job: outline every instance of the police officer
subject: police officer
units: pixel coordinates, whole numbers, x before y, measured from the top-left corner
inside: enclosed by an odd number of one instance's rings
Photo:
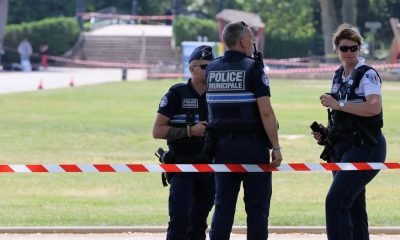
[[[206,70],[207,88],[207,101],[210,127],[217,132],[216,148],[214,162],[218,164],[234,163],[261,164],[270,162],[269,151],[269,144],[272,148],[270,167],[278,167],[282,160],[277,132],[276,118],[270,102],[270,94],[269,81],[260,64],[256,64],[255,60],[251,57],[253,49],[253,33],[247,24],[243,22],[231,22],[225,26],[222,34],[224,43],[227,49],[223,57],[217,59],[208,65]],[[238,194],[241,183],[243,183],[245,208],[247,215],[247,239],[258,240],[268,239],[268,221],[271,193],[272,195],[271,172],[267,173],[216,173],[216,186],[215,209],[212,221],[210,235],[210,240],[225,240],[230,238]]]
[[[386,155],[386,143],[381,131],[383,124],[381,89],[381,80],[376,70],[365,64],[365,60],[359,56],[362,38],[355,26],[344,24],[338,28],[333,37],[333,43],[342,65],[335,71],[330,94],[324,94],[320,96],[321,105],[330,109],[327,139],[323,139],[319,133],[314,132],[315,139],[323,143],[329,142],[332,148],[328,157],[328,161],[335,162],[384,162]],[[378,171],[342,171],[334,172],[334,178],[326,199],[326,216],[327,234],[329,240],[365,240],[369,239],[365,192],[366,185],[377,175]]]
[[[167,93],[161,100],[158,111],[153,130],[153,138],[166,139],[169,149],[169,154],[172,155],[172,163],[183,163],[187,164],[200,163],[206,163],[203,159],[199,159],[198,156],[203,146],[205,132],[205,128],[207,123],[207,111],[205,93],[206,88],[205,81],[205,69],[207,65],[213,58],[212,48],[208,46],[203,45],[194,49],[189,58],[189,68],[191,76],[187,83],[180,83],[171,87]],[[208,228],[206,221],[213,204],[215,188],[214,175],[209,173],[174,173],[170,180],[169,207],[169,212],[170,220],[168,225],[167,240],[206,240],[205,230]]]

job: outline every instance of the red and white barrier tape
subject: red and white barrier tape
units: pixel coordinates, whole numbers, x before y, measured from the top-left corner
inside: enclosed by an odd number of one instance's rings
[[[89,60],[71,59],[62,57],[54,56],[48,56],[48,59],[51,60],[59,62],[68,63],[78,64],[83,65],[101,67],[105,67],[126,68],[153,68],[158,66],[154,64],[145,64],[131,63],[111,62],[107,62],[99,61]]]
[[[48,56],[48,59],[59,62],[68,63],[91,66],[100,67],[128,68],[154,68],[159,66],[155,64],[144,64],[132,63],[110,62],[87,60],[71,59],[62,57],[54,56]],[[272,69],[268,70],[267,73],[272,74],[297,73],[327,72],[332,72],[336,70],[337,66],[330,65],[332,66],[321,67],[315,68],[306,68]],[[182,73],[152,73],[149,75],[155,75],[152,77],[165,77],[169,78],[174,77],[183,77]],[[400,68],[400,63],[395,64],[378,64],[372,66],[377,69]],[[161,67],[169,67],[164,65]]]
[[[151,16],[144,16],[130,15],[110,14],[100,13],[92,12],[89,12],[85,13],[79,13],[78,15],[82,17],[84,19],[89,19],[93,17],[106,18],[113,19],[132,20],[161,20],[159,21],[166,20],[172,20],[176,17],[173,15]]]
[[[123,173],[144,172],[241,172],[270,172],[274,171],[287,172],[291,172],[304,171],[308,172],[321,171],[351,171],[374,170],[379,170],[400,169],[400,163],[374,163],[299,163],[283,164],[277,168],[272,168],[265,164],[29,164],[25,165],[19,164],[0,165],[0,173],[86,173],[113,172]]]
[[[304,67],[308,67],[309,64],[304,62],[292,61],[285,59],[264,59],[264,63],[267,64],[272,65],[276,65],[293,66]]]
[[[309,68],[301,68],[281,69],[272,69],[267,71],[267,73],[272,74],[292,73],[302,73],[321,72],[332,72],[334,71],[339,67],[335,66],[327,66],[329,67]],[[396,68],[400,68],[400,63],[396,63],[398,64],[375,64],[371,66],[375,68],[376,69],[385,69]]]
[[[148,76],[148,78],[183,78],[184,76],[184,74],[182,73],[149,73]]]

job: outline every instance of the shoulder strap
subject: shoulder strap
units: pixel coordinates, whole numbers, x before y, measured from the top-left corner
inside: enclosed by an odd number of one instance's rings
[[[378,73],[375,69],[370,66],[366,65],[363,65],[358,68],[354,70],[353,71],[351,75],[351,79],[353,79],[354,83],[353,82],[351,89],[352,87],[352,91],[353,90],[359,86],[361,80],[367,71],[371,70],[372,69],[376,72],[381,82],[381,79]]]

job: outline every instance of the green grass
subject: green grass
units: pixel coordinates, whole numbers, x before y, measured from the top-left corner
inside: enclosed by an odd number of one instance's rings
[[[132,163],[155,162],[154,152],[158,146],[165,146],[165,141],[152,139],[151,132],[159,101],[163,95],[175,81],[146,81],[142,82],[123,82],[93,86],[27,93],[0,95],[0,163],[6,164],[51,163]],[[0,226],[13,226],[138,225],[166,225],[168,220],[167,209],[168,188],[162,188],[159,174],[152,173],[116,174],[111,173],[93,174],[0,174]],[[317,162],[322,147],[315,144],[308,127],[313,120],[326,123],[326,111],[320,106],[318,96],[329,89],[329,81],[292,81],[272,80],[272,102],[281,126],[279,131],[285,162]],[[331,173],[273,173],[273,196],[270,217],[270,225],[324,225],[324,199],[331,181]],[[369,220],[371,226],[400,226],[400,176],[398,171],[382,171],[367,188]],[[383,130],[388,142],[387,162],[398,162],[399,151],[400,93],[400,83],[384,82],[384,107],[385,125]],[[238,202],[235,224],[246,225],[244,208],[241,195]]]

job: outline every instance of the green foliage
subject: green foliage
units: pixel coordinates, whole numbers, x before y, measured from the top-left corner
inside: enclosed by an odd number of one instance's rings
[[[281,58],[305,56],[321,53],[322,41],[316,32],[314,17],[314,0],[295,1],[287,0],[258,0],[252,1],[237,0],[223,3],[225,8],[229,8],[242,10],[259,14],[262,20],[265,24],[265,46],[264,55],[269,58]],[[204,0],[202,1],[189,1],[192,10],[201,10],[208,13],[212,16],[216,14],[216,10],[217,0]]]
[[[73,18],[58,17],[60,18],[50,18],[35,22],[7,25],[4,41],[4,46],[12,50],[16,49],[21,41],[26,38],[31,42],[34,52],[38,52],[41,44],[49,44],[49,49],[48,53],[52,55],[61,55],[71,48],[76,41],[79,35],[79,28],[76,20]],[[12,51],[7,51],[3,60],[7,62],[18,62],[19,57],[17,53]]]
[[[269,58],[277,58],[302,57],[317,54],[319,50],[313,46],[320,44],[316,32],[313,20],[313,7],[312,9],[313,0],[294,1],[288,0],[259,0],[255,2],[249,1],[241,1],[243,9],[247,11],[258,13],[265,24],[265,56]]]
[[[34,0],[36,1],[28,0],[9,0],[9,13],[8,22],[12,24],[35,21],[45,18],[49,18],[63,16],[74,16],[76,8],[77,0]],[[105,8],[112,7],[116,7],[120,13],[127,14],[131,14],[132,8],[132,0],[121,0],[117,1],[101,0],[80,0],[81,4],[83,4],[83,11],[92,12]],[[171,8],[172,0],[137,0],[137,7],[138,15],[163,15],[165,8]]]
[[[365,8],[366,8],[363,14],[359,14],[358,24],[360,28],[363,35],[367,35],[365,34],[369,30],[364,27],[365,22],[377,21],[382,23],[382,28],[378,29],[377,33],[375,36],[377,42],[382,42],[389,49],[393,35],[389,20],[391,17],[400,18],[400,1],[396,0],[384,0],[386,1],[378,0],[368,0]]]
[[[75,1],[67,0],[33,0],[35,1],[27,0],[9,0],[9,6],[8,23],[15,24],[25,22],[29,22],[36,21],[40,20],[44,18],[52,18],[62,16],[73,16],[75,8]]]
[[[199,19],[192,17],[180,16],[173,21],[173,28],[176,46],[180,46],[182,41],[197,41],[198,36],[207,36],[209,41],[218,41],[218,26],[216,22],[217,21]]]
[[[181,0],[182,6],[180,6],[183,11],[202,12],[214,20],[217,13],[218,2],[222,1],[224,8],[237,9],[256,13],[260,15],[266,27],[265,55],[272,58],[305,56],[310,54],[315,55],[323,54],[321,35],[322,35],[321,24],[320,8],[318,0],[304,0],[300,1],[286,0],[255,0],[251,1],[241,0],[226,1],[220,0]],[[74,16],[77,2],[84,3],[84,11],[94,11],[113,6],[117,8],[120,13],[130,14],[132,9],[132,0],[111,1],[107,0],[36,0],[34,4],[27,0],[9,0],[9,10],[8,23],[19,23],[42,19],[43,17]],[[366,0],[357,2],[357,24],[362,34],[366,36],[367,30],[364,26],[365,21],[379,21],[383,24],[376,37],[377,45],[381,43],[387,48],[391,42],[393,34],[389,22],[389,17],[400,17],[400,2],[396,0]],[[173,0],[137,0],[137,9],[138,15],[163,15],[165,10],[173,7]],[[178,29],[177,33],[176,42],[178,46],[182,40],[197,40],[198,35],[207,36],[211,40],[217,39],[216,28],[212,29],[206,28],[209,32],[195,32],[200,29],[196,25],[185,27],[187,34]],[[335,5],[338,10],[344,0],[334,0]],[[190,25],[187,23],[178,22],[177,27]],[[278,43],[280,51],[277,51]],[[341,16],[340,11],[336,13]]]

